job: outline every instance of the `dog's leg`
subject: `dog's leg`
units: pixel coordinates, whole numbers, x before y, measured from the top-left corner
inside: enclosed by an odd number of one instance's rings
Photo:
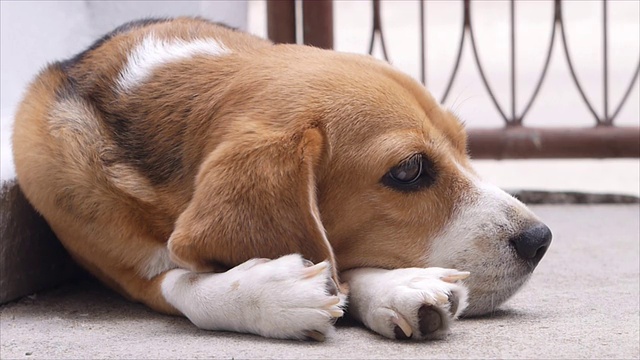
[[[174,269],[175,265],[165,263],[164,256],[157,256],[159,245],[151,246],[141,238],[129,236],[130,242],[138,244],[138,259],[155,259],[160,263],[155,265],[146,261],[119,263],[112,260],[113,255],[95,245],[107,242],[98,241],[88,246],[77,240],[71,243],[80,245],[70,251],[76,260],[104,282],[127,297],[140,302],[160,312],[188,317],[194,324],[203,329],[235,331],[277,338],[322,340],[331,329],[335,318],[342,316],[346,296],[338,293],[336,285],[332,278],[332,270],[329,262],[320,262],[315,265],[298,254],[284,256],[274,260],[262,259],[252,259],[221,273],[194,272],[183,269]],[[88,230],[71,221],[64,221],[60,218],[52,218],[56,233],[68,240],[74,240],[74,234],[80,234],[80,239],[90,237]],[[117,234],[133,235],[121,227],[105,227],[105,233],[118,240]],[[126,259],[126,253],[118,253],[117,258]]]
[[[359,268],[342,273],[342,278],[348,282],[350,289],[350,302],[349,313],[376,332],[389,338],[418,340],[440,338],[448,332],[451,322],[465,309],[467,302],[467,289],[457,281],[466,278],[470,273],[449,269],[437,268],[412,268],[389,270],[370,268]]]
[[[161,283],[161,291],[166,301],[187,317],[200,328],[210,330],[223,330],[258,334],[266,337],[288,339],[305,339],[322,340],[331,329],[336,317],[343,316],[344,295],[338,295],[335,286],[327,286],[327,282],[332,284],[330,264],[326,261],[313,265],[299,255],[292,254],[274,260],[262,259],[252,259],[224,273],[197,273],[181,269],[170,270],[164,274]]]

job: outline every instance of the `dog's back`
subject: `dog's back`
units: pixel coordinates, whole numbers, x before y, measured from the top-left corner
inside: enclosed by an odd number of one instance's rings
[[[177,217],[192,197],[195,176],[208,139],[191,133],[210,131],[215,103],[191,102],[189,97],[198,97],[203,90],[224,92],[211,81],[211,74],[198,74],[204,67],[190,63],[199,61],[198,55],[214,55],[231,51],[239,53],[270,45],[267,41],[201,19],[183,18],[179,19],[149,19],[125,24],[106,35],[85,51],[68,60],[49,64],[30,85],[16,115],[13,143],[16,168],[21,187],[29,200],[45,217],[62,242],[79,262],[116,288],[121,287],[101,269],[115,263],[148,272],[149,276],[158,272],[156,250],[168,240]],[[164,63],[181,59],[190,61],[183,62],[182,76],[173,78],[171,74],[154,71]],[[136,241],[136,253],[116,244]],[[223,66],[207,66],[215,71],[233,71]],[[134,89],[142,81],[147,82],[144,89]],[[156,77],[163,83],[154,85],[151,77]],[[221,79],[229,75],[220,73]],[[114,225],[122,228],[110,230]]]

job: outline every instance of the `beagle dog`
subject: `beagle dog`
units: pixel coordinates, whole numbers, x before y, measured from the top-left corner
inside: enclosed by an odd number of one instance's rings
[[[443,337],[457,316],[489,313],[523,286],[551,243],[551,231],[525,206],[501,190],[482,181],[470,165],[463,126],[453,114],[440,106],[418,82],[370,56],[348,54],[297,45],[279,45],[199,18],[145,19],[122,25],[73,58],[48,65],[31,84],[16,114],[13,141],[15,164],[20,187],[75,260],[111,288],[162,313],[183,315],[201,329],[234,331],[286,339],[324,339],[348,307],[349,313],[370,329],[389,338],[421,340]]]

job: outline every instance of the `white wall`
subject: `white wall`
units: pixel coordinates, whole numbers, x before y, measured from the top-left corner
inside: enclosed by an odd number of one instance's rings
[[[4,1],[0,3],[1,25],[0,93],[1,115],[1,179],[8,179],[14,176],[9,143],[13,113],[27,85],[39,70],[49,62],[64,59],[72,56],[90,45],[101,36],[119,25],[128,21],[145,17],[160,17],[184,15],[197,15],[242,29],[247,29],[247,0],[191,1],[16,1]]]

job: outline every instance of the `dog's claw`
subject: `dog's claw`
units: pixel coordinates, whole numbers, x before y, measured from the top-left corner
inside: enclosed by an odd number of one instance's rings
[[[437,293],[435,296],[435,298],[436,302],[441,304],[442,303],[446,303],[449,299],[449,298],[448,294],[441,293]]]
[[[328,263],[323,261],[315,265],[308,267],[303,270],[303,278],[310,278],[314,277],[323,272],[328,268]]]
[[[314,263],[307,259],[304,259],[303,257],[302,261],[304,266],[306,267],[310,267],[314,265]]]
[[[446,282],[453,283],[459,280],[462,280],[467,278],[470,276],[470,272],[464,271],[456,271],[458,272],[454,273],[448,275],[441,278],[441,280]]]
[[[395,314],[395,316],[391,318],[392,322],[397,325],[397,326],[407,338],[411,338],[412,334],[412,329],[410,325],[401,315],[397,314]],[[397,333],[396,336],[398,335]]]
[[[305,332],[305,336],[306,336],[308,340],[314,340],[320,342],[326,341],[325,340],[325,335],[315,330],[310,330]]]
[[[339,304],[341,300],[338,296],[335,296],[331,298],[330,301],[325,304],[325,308],[329,309],[330,308],[334,306]]]

